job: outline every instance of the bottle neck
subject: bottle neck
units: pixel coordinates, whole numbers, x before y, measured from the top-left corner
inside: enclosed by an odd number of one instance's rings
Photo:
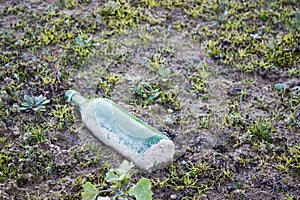
[[[85,103],[90,100],[82,96],[78,93],[76,93],[72,95],[70,99],[71,104],[74,104],[79,107],[80,110],[84,103]]]

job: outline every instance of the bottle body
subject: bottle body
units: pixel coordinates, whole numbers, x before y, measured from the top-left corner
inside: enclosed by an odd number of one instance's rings
[[[89,100],[76,93],[71,97],[69,101],[77,105],[81,113],[82,120],[95,137],[104,143],[122,154],[134,162],[141,168],[146,170],[152,167],[157,163],[158,164],[172,161],[174,155],[175,149],[174,143],[161,133],[138,118],[126,111],[115,103],[107,99],[100,98]]]

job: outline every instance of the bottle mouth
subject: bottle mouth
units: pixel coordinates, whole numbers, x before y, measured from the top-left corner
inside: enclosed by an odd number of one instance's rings
[[[66,98],[68,103],[69,102],[70,103],[72,98],[75,94],[79,94],[80,96],[80,93],[74,90],[68,90],[65,94],[64,98],[65,96],[65,100]]]

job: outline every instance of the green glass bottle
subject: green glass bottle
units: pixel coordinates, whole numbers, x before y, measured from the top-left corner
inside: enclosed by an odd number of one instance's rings
[[[87,128],[91,131],[94,136],[105,144],[111,147],[134,162],[139,167],[143,169],[148,170],[156,164],[171,162],[175,152],[175,146],[173,142],[164,135],[135,116],[131,114],[112,101],[104,98],[88,99],[82,96],[77,92],[73,90],[68,90],[65,95],[70,103],[77,106],[81,114],[81,117]]]

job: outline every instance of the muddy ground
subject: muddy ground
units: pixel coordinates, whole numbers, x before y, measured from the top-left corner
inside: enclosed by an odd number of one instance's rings
[[[176,146],[176,154],[173,163],[150,171],[143,171],[136,168],[132,172],[132,181],[136,182],[143,176],[150,180],[154,199],[300,199],[300,104],[300,6],[297,0],[267,1],[208,1],[204,0],[186,1],[179,0],[99,1],[88,0],[8,1],[0,0],[0,148],[0,195],[2,199],[82,199],[83,185],[89,181],[100,190],[106,190],[110,185],[104,180],[106,172],[120,165],[124,158],[92,137],[81,121],[79,112],[64,100],[64,93],[69,89],[74,89],[87,97],[103,97],[111,99],[173,140]],[[111,198],[114,193],[107,193]]]

